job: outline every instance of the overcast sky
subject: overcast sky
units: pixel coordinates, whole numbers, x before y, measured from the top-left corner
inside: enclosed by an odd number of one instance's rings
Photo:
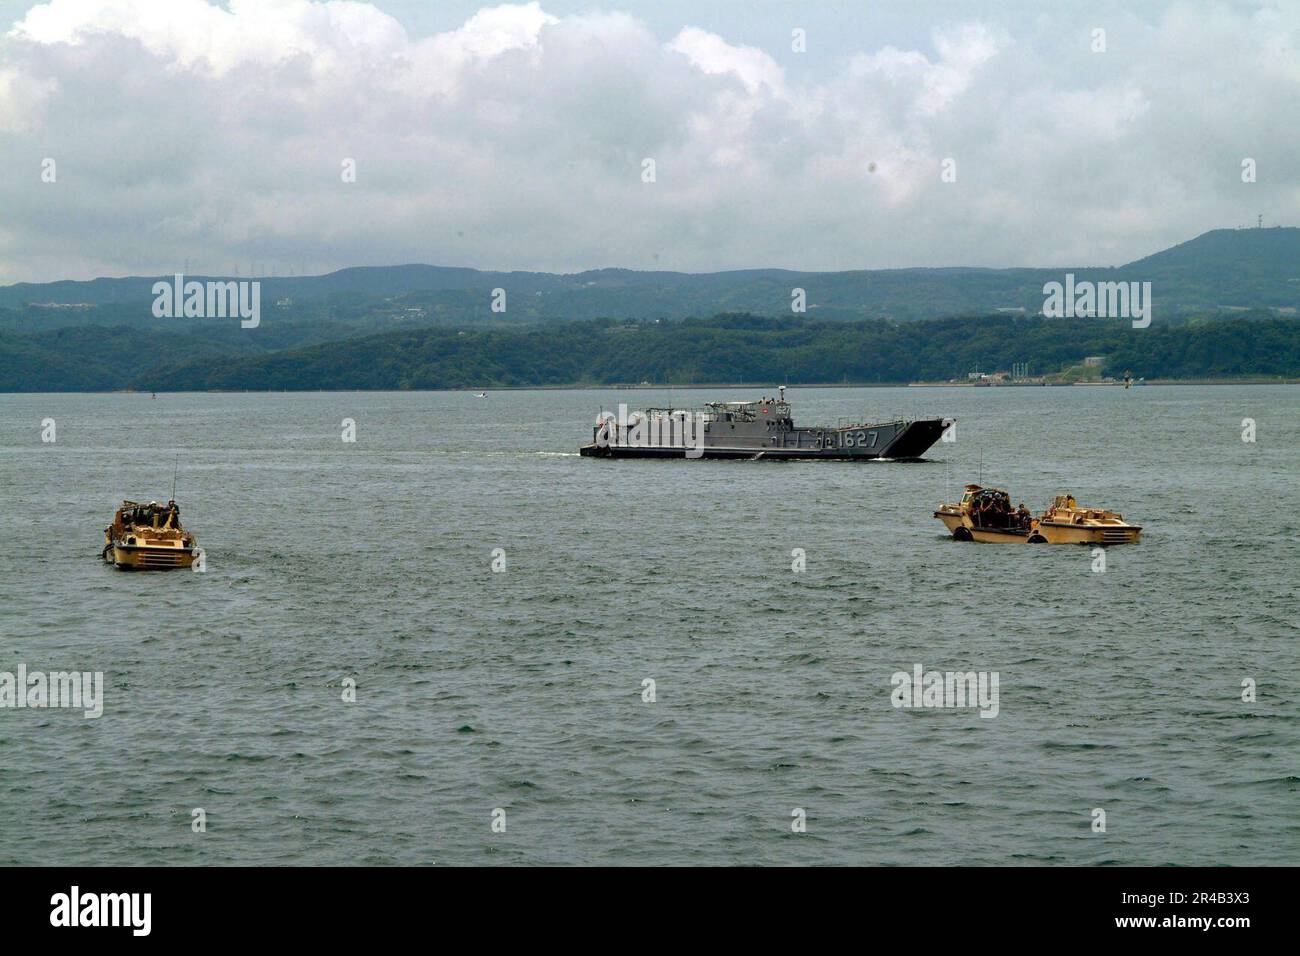
[[[129,274],[321,272],[345,266],[419,262],[496,269],[570,271],[607,266],[697,271],[768,266],[816,270],[949,265],[1116,265],[1222,226],[1300,223],[1300,2],[1006,3],[779,2],[715,0],[585,3],[556,0],[516,5],[380,0],[374,4],[288,0],[62,0],[41,4],[0,2],[0,283]],[[1254,160],[1257,182],[1241,181],[1245,159]],[[355,161],[355,182],[344,182],[345,159]],[[646,159],[654,160],[655,182],[643,182]],[[41,178],[52,158],[55,182]]]

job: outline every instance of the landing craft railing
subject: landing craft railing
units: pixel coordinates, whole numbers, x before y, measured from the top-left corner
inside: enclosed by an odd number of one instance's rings
[[[758,414],[736,407],[729,407],[721,403],[716,405],[708,404],[702,407],[683,408],[679,407],[658,408],[652,407],[646,408],[643,413],[634,412],[629,415],[642,414],[650,416],[680,417],[688,415],[706,422],[727,420],[726,416],[730,415],[734,421],[754,421]]]
[[[706,403],[702,406],[690,407],[647,407],[641,412],[633,412],[628,415],[663,416],[670,417],[688,415],[699,418],[706,422],[722,421],[751,422],[758,420],[765,403],[759,401],[741,403]],[[787,403],[776,401],[766,403],[770,410],[769,418],[790,418],[790,408]]]
[[[692,447],[701,440],[705,422],[709,420],[703,411],[679,408],[652,408],[641,411],[628,412],[622,423],[611,415],[604,419],[605,424],[597,424],[594,429],[595,440],[600,443],[602,428],[607,429],[606,440],[612,445],[627,447],[630,435],[640,435],[635,444],[650,447],[670,447],[679,448]]]

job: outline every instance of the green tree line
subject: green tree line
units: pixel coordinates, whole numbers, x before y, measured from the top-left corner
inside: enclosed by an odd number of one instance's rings
[[[1110,372],[1152,378],[1300,377],[1300,319],[1252,317],[1135,330],[1128,321],[987,316],[902,323],[883,321],[838,322],[732,314],[673,322],[596,320],[517,330],[458,330],[431,328],[377,335],[245,358],[192,360],[141,375],[132,385],[142,388],[235,389],[417,389],[521,386],[756,382],[869,384],[964,378],[968,371],[1008,369],[1015,363],[1028,363],[1035,374],[1057,372],[1094,355],[1106,356]]]

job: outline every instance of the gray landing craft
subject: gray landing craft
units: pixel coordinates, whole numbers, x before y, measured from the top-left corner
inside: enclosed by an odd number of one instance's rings
[[[870,424],[842,424],[835,426],[796,426],[781,386],[779,399],[765,398],[760,401],[707,403],[702,409],[649,408],[642,414],[633,413],[623,425],[607,416],[593,428],[593,442],[580,448],[581,455],[591,457],[692,457],[744,459],[917,460],[944,434],[952,419],[903,420]]]

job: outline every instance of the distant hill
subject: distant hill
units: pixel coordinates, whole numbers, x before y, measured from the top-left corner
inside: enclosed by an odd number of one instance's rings
[[[1300,306],[1300,228],[1217,230],[1148,257],[1116,268],[1006,269],[943,268],[811,273],[766,269],[700,274],[604,269],[570,275],[489,272],[422,265],[344,269],[324,276],[261,279],[261,324],[244,330],[235,319],[154,318],[151,276],[0,287],[0,391],[225,388],[391,388],[661,381],[785,380],[790,381],[894,381],[951,376],[1001,360],[997,342],[974,330],[995,328],[1016,333],[1007,363],[1029,361],[1045,372],[1090,353],[1130,355],[1135,375],[1300,375],[1288,362],[1297,325],[1272,319],[1293,317]],[[1081,280],[1152,282],[1154,326],[1131,341],[1097,336],[1119,334],[1127,324],[1090,320],[1059,326],[1036,316],[1043,304],[1043,283],[1062,280],[1068,271]],[[791,289],[805,289],[807,314],[791,315]],[[1231,354],[1221,356],[1186,351],[1211,340]],[[491,311],[492,289],[507,290],[506,312]],[[935,320],[977,315],[974,325],[947,326]],[[1207,322],[1236,330],[1231,340],[1200,327]],[[1039,338],[1047,328],[1067,337],[1055,344]],[[1280,351],[1271,359],[1256,346],[1265,340]],[[649,342],[661,351],[622,355]],[[1012,316],[1028,316],[1028,325],[1003,326]],[[754,351],[760,341],[776,351],[762,358]],[[1166,356],[1150,350],[1163,347],[1182,350]]]
[[[570,274],[484,271],[423,265],[348,268],[321,276],[260,278],[264,311],[280,300],[294,300],[283,319],[311,313],[339,320],[331,311],[402,309],[407,316],[421,314],[425,324],[553,322],[602,317],[677,319],[734,310],[773,315],[790,315],[791,289],[806,289],[808,314],[836,320],[885,317],[906,320],[1019,309],[1034,315],[1043,305],[1042,285],[1072,271],[1080,281],[1152,281],[1156,305],[1167,315],[1221,307],[1300,308],[1300,228],[1215,230],[1143,259],[1117,267],[1080,266],[1045,269],[925,268],[817,273],[761,269],[700,274],[606,269]],[[32,304],[118,306],[128,324],[149,324],[153,283],[170,276],[114,278],[0,286],[0,308],[25,311]],[[84,317],[63,309],[46,309],[42,324],[84,324]],[[490,293],[498,287],[507,291],[506,314],[490,311]],[[365,325],[359,315],[341,317]],[[0,329],[21,327],[0,321]],[[221,277],[186,276],[200,281]]]
[[[1218,307],[1253,308],[1295,308],[1300,298],[1300,229],[1279,227],[1211,231],[1189,241],[1128,264],[1119,270],[1126,278],[1150,280],[1158,303],[1178,308],[1207,309]]]

